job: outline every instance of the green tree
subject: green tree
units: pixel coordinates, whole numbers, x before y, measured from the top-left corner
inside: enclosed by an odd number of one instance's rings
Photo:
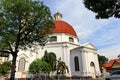
[[[48,50],[46,50],[43,57],[42,56],[42,60],[48,63],[49,63],[50,59],[49,53],[46,51]]]
[[[33,74],[36,74],[42,72],[49,73],[51,70],[51,68],[49,64],[44,61],[41,60],[41,59],[37,59],[35,60],[30,64],[29,68],[29,72]]]
[[[96,12],[96,18],[110,18],[111,17],[120,18],[120,0],[84,0],[84,4],[86,8],[94,12],[95,14]]]
[[[103,65],[107,60],[108,62],[108,58],[104,57],[106,56],[100,55],[98,53],[98,57],[100,68],[101,72],[102,70]]]
[[[49,52],[49,54],[51,58],[50,62],[52,69],[52,71],[56,71],[56,61],[57,61],[55,53],[51,52]]]
[[[57,61],[56,56],[53,52],[49,52],[45,51],[45,53],[43,57],[42,56],[42,61],[44,61],[49,64],[52,70],[53,71],[57,71],[57,74],[63,74],[69,72],[67,65],[66,66],[65,62],[61,61],[61,59],[60,57]]]
[[[65,62],[61,61],[61,59],[60,57],[57,61],[57,67],[56,65],[57,69],[57,74],[64,74],[68,72],[69,72],[67,65],[66,66]]]
[[[9,71],[11,68],[11,62],[7,61],[6,61],[0,64],[0,75],[4,75],[3,76],[9,73]]]
[[[42,60],[46,62],[51,66],[53,72],[54,71],[56,70],[56,59],[57,61],[56,56],[53,52],[49,52],[45,51],[45,53],[43,57],[42,56]]]
[[[42,46],[44,46],[47,41],[48,35],[48,33],[50,33],[52,28],[54,27],[53,21],[53,17],[52,19],[51,14],[49,8],[43,4],[43,3],[38,0],[39,1],[33,0],[0,0],[0,52],[4,54],[6,53],[11,54],[13,58],[12,61],[12,66],[11,71],[10,80],[14,80],[15,75],[16,61],[17,55],[19,51],[20,48],[25,49],[26,47],[30,47],[33,44],[38,44]]]

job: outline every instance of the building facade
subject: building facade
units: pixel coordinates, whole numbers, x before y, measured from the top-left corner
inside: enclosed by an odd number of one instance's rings
[[[94,78],[101,75],[99,67],[97,52],[97,49],[91,43],[79,44],[79,40],[75,31],[71,25],[66,22],[62,20],[62,14],[58,13],[57,13],[53,16],[55,17],[54,24],[55,22],[55,27],[53,31],[52,31],[53,33],[49,35],[49,42],[42,48],[38,45],[39,46],[34,46],[30,48],[27,50],[19,50],[18,57],[17,56],[16,72],[15,77],[17,78],[26,77],[28,75],[29,67],[29,66],[35,59],[43,57],[45,51],[51,52],[55,53],[55,54],[57,58],[61,58],[61,60],[65,62],[65,63],[68,67],[69,71],[66,75],[70,77],[73,76],[84,76],[84,77],[88,76],[92,76]],[[10,55],[9,60],[13,59],[12,58]]]
[[[109,74],[113,72],[113,71],[120,70],[120,55],[118,59],[113,59],[103,64],[103,69],[102,67],[103,70],[104,75],[105,73],[109,73]]]

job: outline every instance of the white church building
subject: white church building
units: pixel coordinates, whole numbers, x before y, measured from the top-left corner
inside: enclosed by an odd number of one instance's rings
[[[79,44],[79,40],[77,34],[71,25],[66,22],[62,20],[62,14],[61,14],[57,12],[54,16],[55,18],[54,22],[55,26],[54,30],[52,31],[53,33],[49,35],[50,38],[48,43],[42,48],[38,45],[39,46],[34,46],[28,50],[20,50],[18,54],[16,66],[16,70],[15,77],[18,78],[23,77],[23,78],[27,76],[28,74],[29,65],[37,58],[39,58],[43,57],[45,51],[47,50],[47,52],[52,52],[56,54],[57,59],[61,57],[61,60],[65,62],[65,63],[68,67],[69,71],[70,72],[65,75],[70,76],[92,76],[94,78],[101,75],[99,67],[98,57],[97,50],[94,45],[90,44],[92,43]],[[10,55],[9,60],[13,59],[12,58]]]

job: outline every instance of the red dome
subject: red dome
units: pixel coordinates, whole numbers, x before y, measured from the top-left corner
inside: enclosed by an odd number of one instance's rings
[[[55,27],[52,32],[55,33],[64,33],[72,35],[77,37],[76,33],[72,26],[65,22],[61,20],[55,20],[54,23],[55,23]]]

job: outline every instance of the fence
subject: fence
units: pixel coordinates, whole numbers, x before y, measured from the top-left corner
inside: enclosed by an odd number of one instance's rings
[[[37,79],[42,80],[93,80],[92,77],[88,76],[85,77],[81,76],[77,76],[75,75],[71,77],[69,77],[65,75],[59,74],[60,75],[56,75],[42,74],[32,74],[30,78],[30,79],[27,80],[33,79],[34,80],[34,79],[37,80]]]
[[[15,80],[93,80],[92,77],[88,76],[87,77],[77,76],[68,77],[64,75],[57,75],[51,76],[47,74],[32,74],[31,76],[24,78],[15,78]],[[0,80],[10,80],[7,78],[8,79],[4,78],[0,78]]]

